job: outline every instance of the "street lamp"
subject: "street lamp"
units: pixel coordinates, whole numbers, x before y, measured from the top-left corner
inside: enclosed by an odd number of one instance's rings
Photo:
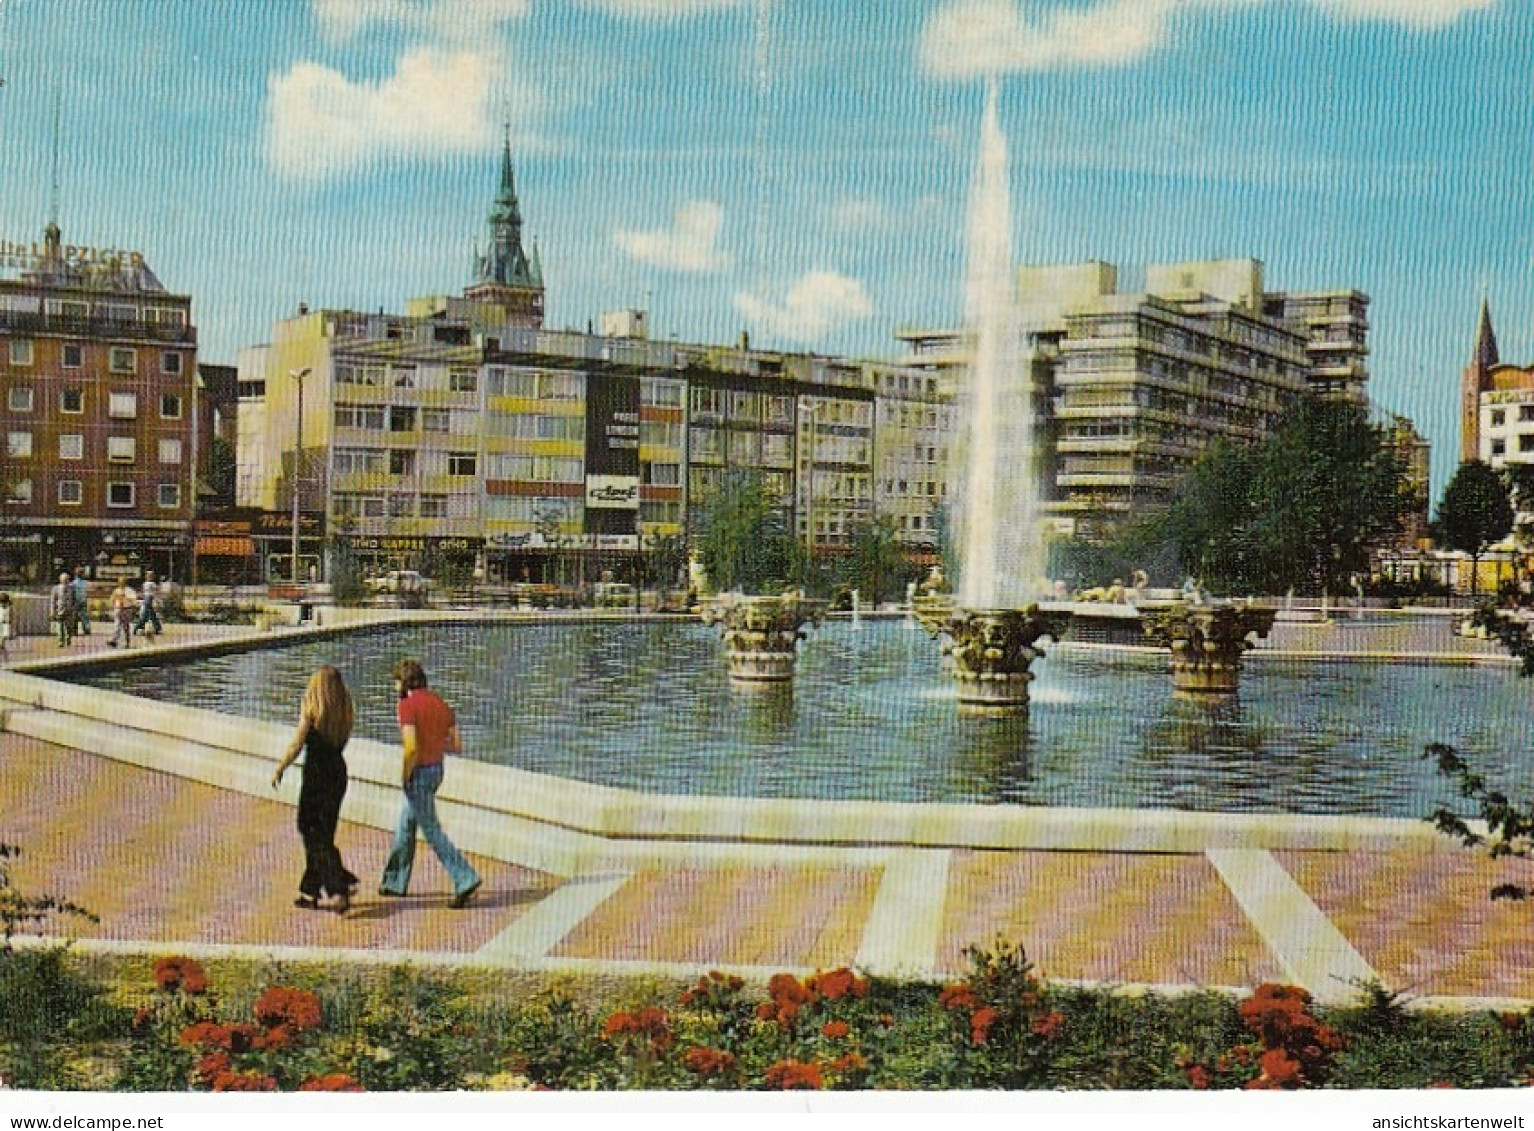
[[[311,367],[290,371],[289,376],[295,380],[297,388],[297,402],[293,472],[291,541],[291,578],[294,585],[299,584],[300,486],[300,463],[302,456],[303,388],[304,378],[311,374]]]

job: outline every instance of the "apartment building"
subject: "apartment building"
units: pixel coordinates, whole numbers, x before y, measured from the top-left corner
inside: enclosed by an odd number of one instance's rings
[[[139,252],[64,245],[59,225],[50,221],[41,244],[0,244],[0,264],[17,273],[0,281],[0,366],[4,387],[3,515],[0,528],[0,576],[36,583],[84,563],[95,578],[138,575],[147,568],[178,579],[187,574],[198,459],[197,342],[189,296],[172,294],[162,285]]]

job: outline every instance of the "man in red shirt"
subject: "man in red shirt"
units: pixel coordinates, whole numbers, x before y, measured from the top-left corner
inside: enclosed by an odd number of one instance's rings
[[[404,750],[402,777],[405,801],[379,889],[380,896],[403,896],[409,888],[418,828],[449,874],[455,892],[450,905],[458,909],[466,906],[481,886],[483,880],[447,837],[435,813],[435,795],[443,779],[445,752],[463,749],[452,709],[427,687],[427,678],[419,662],[404,659],[396,668],[397,714]]]

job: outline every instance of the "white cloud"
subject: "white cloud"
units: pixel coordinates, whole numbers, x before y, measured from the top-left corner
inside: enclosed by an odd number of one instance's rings
[[[1228,11],[1278,0],[1096,0],[1084,7],[1053,6],[1036,17],[1027,16],[1016,0],[950,0],[927,20],[919,40],[919,59],[925,72],[936,77],[959,78],[998,73],[1125,65],[1151,55],[1165,44],[1174,16],[1191,11]],[[1499,0],[1305,0],[1311,7],[1334,17],[1365,21],[1384,21],[1418,29],[1444,26],[1469,13],[1494,7]]]
[[[813,345],[832,332],[873,313],[873,303],[860,281],[833,271],[811,271],[802,276],[790,286],[782,303],[775,303],[748,292],[738,292],[734,298],[734,305],[756,329],[793,341]]]
[[[893,225],[893,216],[887,204],[879,199],[864,197],[843,197],[831,207],[830,222],[833,230],[846,233],[864,233],[884,230]]]
[[[496,30],[499,24],[524,16],[529,8],[529,0],[312,0],[314,13],[323,34],[332,41],[345,41],[356,37],[375,26],[401,28],[433,39],[472,42]]]
[[[286,73],[268,78],[266,157],[278,174],[297,179],[316,180],[347,171],[378,157],[424,158],[482,152],[492,148],[499,132],[491,96],[496,77],[493,56],[470,51],[446,52],[423,47],[403,54],[393,74],[377,83],[353,82],[335,70],[310,62],[297,63]]]
[[[677,208],[671,229],[640,231],[618,230],[613,237],[617,245],[632,258],[669,270],[688,272],[707,272],[719,270],[728,264],[728,258],[716,244],[723,226],[724,209],[713,201],[690,201]]]
[[[679,19],[701,14],[732,9],[743,6],[744,0],[580,0],[581,6],[596,9],[618,17],[657,20]]]
[[[1308,0],[1312,5],[1323,11],[1345,19],[1365,21],[1380,20],[1398,23],[1412,28],[1429,29],[1447,26],[1463,16],[1495,7],[1500,0]]]

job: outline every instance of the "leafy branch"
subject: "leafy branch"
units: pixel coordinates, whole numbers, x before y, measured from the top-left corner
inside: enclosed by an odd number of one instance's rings
[[[54,915],[74,916],[98,924],[100,918],[88,910],[67,900],[52,895],[32,896],[24,894],[13,885],[11,872],[13,864],[23,853],[19,846],[0,842],[0,955],[12,952],[14,937],[26,928],[38,927]]]

